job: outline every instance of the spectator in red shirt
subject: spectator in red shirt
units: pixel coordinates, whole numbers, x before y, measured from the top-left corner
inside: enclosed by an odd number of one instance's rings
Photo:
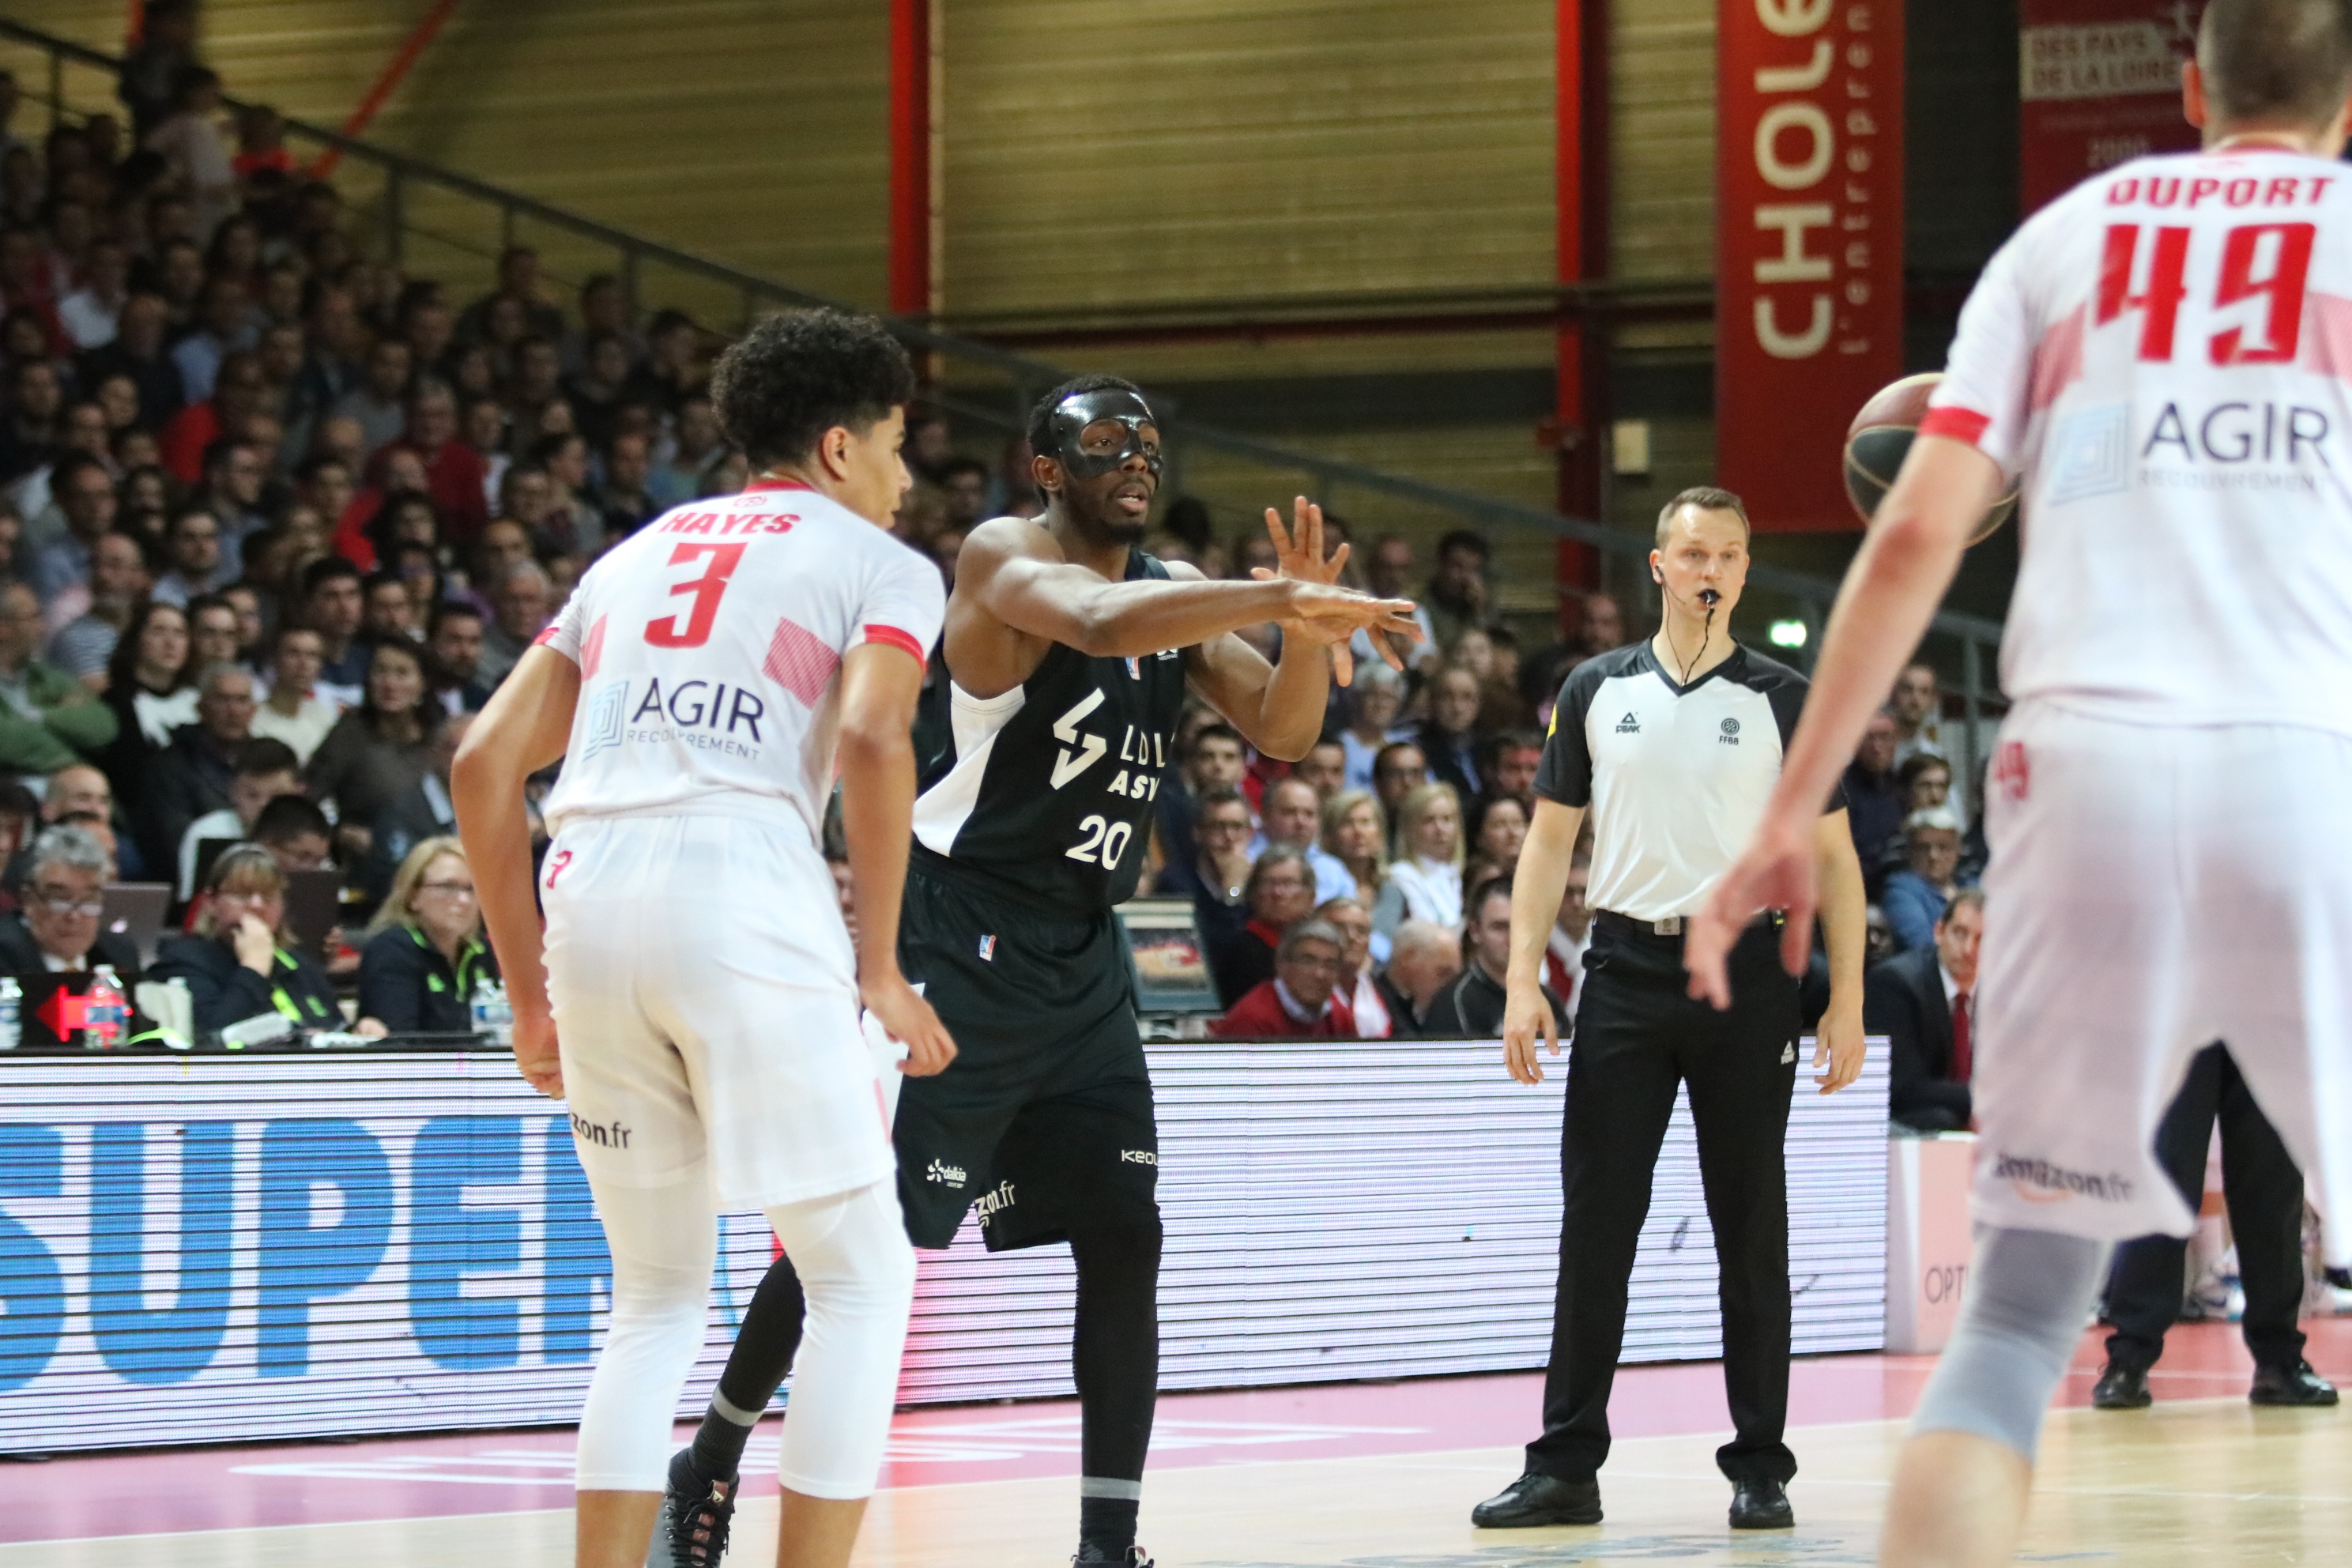
[[[1222,1037],[1261,1039],[1315,1037],[1350,1038],[1357,1035],[1356,1022],[1346,1000],[1336,993],[1341,971],[1342,936],[1328,921],[1311,918],[1296,922],[1284,933],[1275,957],[1276,975],[1246,992],[1222,1018],[1210,1026],[1210,1033]]]
[[[400,440],[378,453],[370,477],[381,485],[383,466],[393,452],[412,451],[423,463],[427,489],[438,511],[444,541],[462,549],[470,543],[488,520],[484,460],[479,453],[457,438],[457,402],[449,387],[436,381],[424,381],[409,397],[405,432]]]

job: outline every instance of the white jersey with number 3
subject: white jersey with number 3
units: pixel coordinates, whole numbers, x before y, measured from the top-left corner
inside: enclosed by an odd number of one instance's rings
[[[581,666],[581,691],[562,773],[546,809],[551,832],[578,818],[670,813],[800,819],[815,836],[832,784],[843,658],[866,642],[890,643],[922,663],[944,621],[944,591],[937,567],[871,523],[806,487],[761,483],[736,496],[693,502],[665,513],[599,560],[541,640]]]
[[[2126,721],[2156,724],[2288,723],[2352,734],[2352,168],[2270,146],[2136,160],[2086,182],[2029,220],[1992,260],[1969,300],[1924,432],[1972,442],[2022,484],[2023,552],[2002,647],[2002,685],[2012,700],[2057,699]]]

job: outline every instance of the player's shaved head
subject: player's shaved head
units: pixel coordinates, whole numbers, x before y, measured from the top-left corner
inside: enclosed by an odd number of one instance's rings
[[[2226,126],[2317,126],[2330,123],[2352,93],[2352,7],[2344,0],[2211,0],[2202,15],[2196,61],[2213,117]]]

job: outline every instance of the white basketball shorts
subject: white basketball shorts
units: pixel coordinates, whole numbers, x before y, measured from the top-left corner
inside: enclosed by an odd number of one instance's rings
[[[2123,722],[2048,700],[2012,711],[1988,784],[1990,855],[1979,978],[1974,1101],[1980,1131],[1974,1198],[1979,1222],[2110,1239],[2191,1231],[2195,1216],[2155,1161],[2153,1138],[2195,1050],[2222,1041],[2326,1208],[2331,1257],[2352,1256],[2352,738],[2285,726],[2168,727]]]
[[[873,1050],[861,1026],[852,951],[828,869],[802,825],[716,816],[575,818],[564,827],[541,867],[549,983],[575,1146],[584,1167],[598,1180],[634,1185],[665,1185],[704,1162],[720,1206],[737,1210],[806,1201],[895,1177],[895,1165]]]

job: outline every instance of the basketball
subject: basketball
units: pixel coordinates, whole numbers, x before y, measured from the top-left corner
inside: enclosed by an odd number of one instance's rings
[[[1939,372],[1928,372],[1904,377],[1883,388],[1867,401],[1853,420],[1843,456],[1845,489],[1859,516],[1867,523],[1895,480],[1942,377]],[[2015,511],[2018,495],[2012,487],[1973,526],[1966,543],[1973,546],[1998,530]]]

